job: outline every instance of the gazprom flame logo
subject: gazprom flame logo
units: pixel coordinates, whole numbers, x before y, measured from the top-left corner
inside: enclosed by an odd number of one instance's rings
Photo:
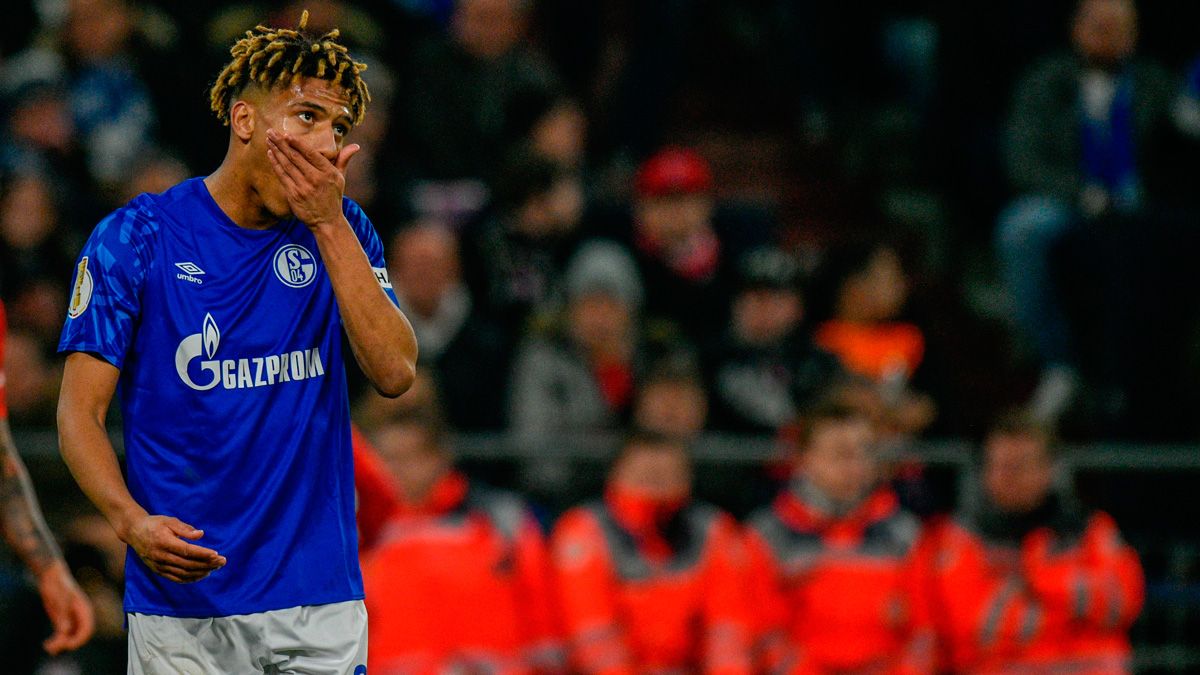
[[[214,357],[219,345],[220,337],[220,331],[216,323],[211,314],[207,314],[203,323],[202,336],[205,355],[210,359]]]
[[[188,336],[180,344],[177,350],[175,358],[177,373],[186,385],[195,390],[204,391],[214,388],[221,381],[219,363],[214,358],[220,342],[220,331],[213,316],[208,312],[203,322],[202,332]],[[208,359],[201,364],[201,369],[212,374],[209,381],[203,384],[197,384],[191,377],[188,371],[192,360],[198,357],[203,353]]]
[[[194,390],[205,391],[221,386],[225,389],[246,389],[308,379],[323,376],[324,368],[319,348],[298,350],[258,357],[217,360],[222,334],[212,314],[205,314],[201,332],[185,337],[177,349],[175,359],[177,373],[185,385]],[[194,380],[191,373],[193,361],[204,357],[199,364],[200,375]]]

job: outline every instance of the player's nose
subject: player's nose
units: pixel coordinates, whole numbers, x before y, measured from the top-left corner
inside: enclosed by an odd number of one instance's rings
[[[331,125],[322,130],[319,141],[316,148],[318,152],[331,162],[335,162],[340,151],[337,134],[333,130]]]

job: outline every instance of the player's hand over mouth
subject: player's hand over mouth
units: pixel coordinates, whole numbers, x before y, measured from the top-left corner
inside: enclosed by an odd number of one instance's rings
[[[311,228],[333,225],[342,219],[342,201],[345,185],[345,172],[350,160],[360,149],[360,145],[352,144],[341,149],[333,162],[317,151],[299,142],[288,134],[270,128],[267,132],[268,158],[277,176],[286,190],[293,214]]]
[[[155,573],[177,583],[189,583],[201,580],[225,565],[226,559],[214,550],[186,542],[184,539],[197,540],[203,536],[203,532],[172,517],[156,515],[147,515],[136,521],[129,527],[125,540],[135,551],[143,562]]]

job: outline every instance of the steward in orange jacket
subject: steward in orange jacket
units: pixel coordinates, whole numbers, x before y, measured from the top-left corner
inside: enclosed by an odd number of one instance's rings
[[[877,459],[871,446],[873,435],[869,421],[854,409],[833,405],[817,408],[805,419],[801,447],[796,459],[797,476],[775,503],[751,518],[748,539],[753,606],[757,614],[758,652],[761,671],[776,673],[932,673],[935,657],[932,626],[921,594],[917,550],[920,531],[919,520],[899,508],[895,494],[888,488],[871,489],[878,479]]]
[[[369,618],[370,672],[376,675],[418,675],[452,672],[482,672],[507,674],[563,672],[564,662],[553,605],[549,559],[540,528],[523,502],[515,495],[472,484],[465,476],[452,470],[434,427],[419,421],[407,420],[383,428],[375,436],[382,459],[397,477],[402,497],[400,506],[383,528],[374,549],[363,559],[363,572]]]
[[[962,514],[935,527],[923,546],[931,583],[931,601],[943,646],[945,666],[956,672],[1030,674],[1046,673],[1119,674],[1131,671],[1128,629],[1140,610],[1144,596],[1142,573],[1136,553],[1123,543],[1114,521],[1104,513],[1082,514],[1068,498],[1053,490],[1054,466],[1050,436],[1035,424],[1014,415],[997,426],[985,445],[982,493]]]
[[[551,538],[558,596],[568,637],[571,668],[574,672],[610,675],[641,673],[701,673],[737,675],[751,672],[743,557],[740,536],[734,521],[716,508],[688,501],[691,476],[685,449],[681,444],[663,437],[643,434],[630,438],[614,465],[604,499],[569,511],[559,521]]]

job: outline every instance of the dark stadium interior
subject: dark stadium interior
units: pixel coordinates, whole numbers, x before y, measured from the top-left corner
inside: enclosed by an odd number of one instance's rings
[[[393,285],[422,345],[417,385],[394,402],[372,392],[359,372],[349,373],[354,423],[374,442],[414,411],[438,410],[459,466],[473,479],[523,494],[547,533],[565,510],[599,496],[619,441],[633,427],[650,427],[688,442],[698,496],[742,519],[767,504],[788,478],[786,461],[806,409],[832,396],[863,403],[875,421],[902,504],[925,518],[955,510],[979,469],[979,447],[996,416],[1019,405],[1062,437],[1062,479],[1084,504],[1110,514],[1143,561],[1146,605],[1131,631],[1137,673],[1200,672],[1200,540],[1194,494],[1200,481],[1200,308],[1195,276],[1200,224],[1200,2],[1181,0],[1138,2],[1136,49],[1103,106],[1119,140],[1094,138],[1074,0],[819,2],[812,0],[304,0],[298,1],[6,0],[0,25],[0,291],[10,322],[3,377],[11,424],[51,526],[98,613],[97,638],[78,654],[49,659],[38,648],[49,626],[27,574],[0,545],[0,672],[44,674],[122,672],[121,543],[83,497],[58,455],[54,429],[63,357],[56,353],[77,254],[98,220],[140,192],[158,192],[219,165],[230,133],[209,111],[208,91],[234,40],[257,23],[294,26],[305,8],[313,31],[339,27],[373,93],[366,120],[349,139],[364,146],[349,168],[346,194],[361,204],[384,241]]]

